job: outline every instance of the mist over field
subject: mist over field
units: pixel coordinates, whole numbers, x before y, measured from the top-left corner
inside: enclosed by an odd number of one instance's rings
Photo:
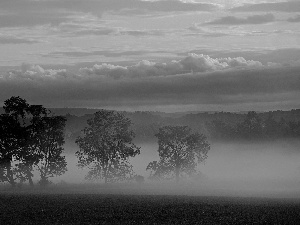
[[[158,145],[155,141],[150,142],[140,143],[136,144],[141,147],[141,154],[130,160],[133,166],[134,173],[145,177],[145,182],[139,190],[140,191],[144,188],[145,193],[156,194],[174,194],[226,196],[245,196],[268,197],[287,197],[298,198],[300,191],[300,155],[299,146],[300,142],[297,140],[279,140],[270,142],[269,141],[261,142],[222,142],[212,143],[206,163],[198,165],[201,175],[182,180],[177,187],[174,180],[159,182],[147,179],[150,171],[146,171],[147,164],[151,161],[159,159],[157,151]],[[68,164],[68,170],[64,175],[51,179],[56,183],[63,181],[69,184],[81,184],[90,183],[83,179],[88,170],[86,169],[81,169],[76,166],[78,160],[75,155],[69,152],[78,150],[76,146],[66,146],[66,157]],[[131,188],[136,188],[134,183]],[[98,190],[100,194],[102,190]]]

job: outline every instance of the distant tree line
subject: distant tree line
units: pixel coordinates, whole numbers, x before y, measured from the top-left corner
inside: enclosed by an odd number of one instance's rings
[[[289,138],[299,138],[300,109],[294,109],[289,111],[281,111],[281,110],[266,112],[254,112],[259,122],[262,134],[260,133],[259,138],[255,138],[251,135],[248,135],[250,129],[245,128],[247,123],[245,121],[253,112],[244,112],[239,113],[227,112],[196,113],[178,114],[180,115],[169,113],[161,114],[153,112],[121,112],[133,122],[131,127],[135,134],[135,141],[141,143],[151,141],[151,142],[156,141],[155,135],[158,133],[160,128],[164,126],[188,126],[195,132],[204,134],[208,137],[210,141],[221,140],[244,140],[249,139],[253,141],[254,139],[263,140]],[[94,114],[89,114],[82,116],[76,116],[67,114],[66,131],[66,143],[74,143],[77,137],[81,134],[81,130],[85,127],[87,120],[93,117]]]
[[[243,121],[235,124],[230,123],[220,120],[214,120],[210,122],[206,123],[209,135],[212,139],[223,140],[268,140],[284,138],[300,138],[300,121],[287,121],[282,117],[278,120],[275,119],[272,112],[269,112],[265,118],[266,119],[262,119],[259,114],[253,111],[249,111]]]

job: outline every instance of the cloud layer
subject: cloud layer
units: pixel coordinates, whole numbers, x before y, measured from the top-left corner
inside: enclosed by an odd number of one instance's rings
[[[117,66],[109,64],[94,65],[92,68],[82,68],[81,71],[82,72],[89,75],[98,75],[102,76],[111,77],[117,79],[124,77],[132,77],[130,78],[140,77],[164,76],[182,74],[194,72],[206,72],[215,71],[233,68],[260,67],[263,65],[260,62],[251,60],[246,60],[242,57],[232,58],[223,58],[215,59],[203,54],[198,55],[192,53],[187,57],[179,61],[174,60],[169,63],[156,63],[144,60],[135,65],[126,67],[122,66]]]
[[[163,63],[158,63],[145,60],[141,61],[134,65],[130,66],[123,66],[104,63],[100,64],[96,64],[92,67],[80,68],[79,73],[71,73],[64,69],[54,70],[56,69],[45,69],[38,65],[22,64],[21,69],[19,70],[12,70],[3,76],[6,79],[28,79],[32,80],[47,79],[73,78],[82,79],[87,79],[91,77],[95,77],[103,79],[123,79],[132,78],[155,77],[192,73],[200,73],[232,69],[255,68],[263,67],[263,65],[260,61],[247,60],[242,57],[212,58],[207,55],[190,53],[189,52],[188,56],[180,60],[172,60],[171,62]]]
[[[218,6],[214,4],[190,2],[185,2],[178,0],[149,1],[133,0],[84,0],[86,1],[78,0],[48,0],[44,1],[20,0],[12,0],[8,1],[0,1],[0,9],[4,11],[4,13],[0,14],[0,27],[10,27],[29,26],[33,26],[45,24],[58,25],[63,22],[71,21],[71,17],[79,13],[90,13],[96,16],[100,17],[105,13],[116,13],[125,15],[143,14],[161,12],[183,12],[212,11],[218,9]]]
[[[206,106],[213,105],[225,106],[229,104],[237,106],[245,104],[265,104],[280,102],[281,106],[292,101],[294,105],[299,104],[300,84],[300,66],[264,66],[258,61],[246,60],[242,57],[213,59],[208,56],[192,54],[185,58],[167,63],[157,63],[144,61],[132,66],[121,66],[109,64],[94,65],[93,67],[81,69],[81,73],[74,74],[65,70],[45,69],[40,66],[23,64],[21,70],[12,70],[0,79],[1,102],[13,95],[20,95],[33,103],[40,104],[47,103],[47,107],[89,107],[132,108],[142,107],[150,109],[160,106],[168,107],[190,105]]]
[[[284,1],[268,3],[247,4],[237,7],[231,9],[231,11],[236,12],[270,12],[274,11],[281,12],[288,12],[286,13],[293,12],[300,12],[300,2],[297,0],[293,0],[291,1]]]
[[[0,44],[30,44],[39,43],[39,41],[28,38],[23,38],[12,36],[4,35],[0,35]]]
[[[237,25],[256,24],[260,24],[269,23],[275,21],[275,16],[272,14],[267,14],[263,15],[257,15],[249,16],[245,18],[240,18],[233,16],[229,16],[223,17],[207,23],[205,24],[212,25]]]

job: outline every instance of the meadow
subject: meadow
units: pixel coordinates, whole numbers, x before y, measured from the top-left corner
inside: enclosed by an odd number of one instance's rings
[[[93,194],[53,192],[42,192],[29,193],[13,192],[0,194],[0,214],[1,224],[297,224],[300,220],[300,201],[288,199],[253,198],[237,197],[222,197],[200,196],[176,195],[136,194]]]

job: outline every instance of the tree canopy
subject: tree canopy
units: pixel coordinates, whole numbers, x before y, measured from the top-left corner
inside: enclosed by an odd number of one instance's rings
[[[196,172],[196,168],[198,163],[204,162],[207,157],[207,154],[210,148],[210,146],[206,139],[204,135],[197,133],[193,133],[189,127],[185,126],[165,126],[160,128],[158,133],[155,135],[158,139],[158,151],[160,159],[159,161],[150,162],[146,169],[151,171],[150,177],[155,178],[167,178],[167,179],[175,177],[178,183],[180,176],[188,175],[192,175]]]
[[[34,167],[38,167],[41,177],[42,183],[46,183],[47,178],[56,175],[60,175],[66,171],[66,163],[65,159],[61,154],[63,150],[62,146],[64,143],[64,129],[66,120],[64,117],[51,115],[49,110],[40,105],[31,105],[27,103],[25,99],[14,96],[4,102],[4,107],[5,113],[0,115],[0,181],[6,181],[15,186],[17,179],[21,182],[28,180],[31,185],[34,185],[32,180]]]
[[[79,160],[78,165],[80,167],[87,167],[90,169],[85,179],[95,180],[96,179],[104,179],[104,183],[127,179],[132,173],[132,167],[128,161],[129,157],[133,157],[140,154],[140,149],[133,143],[134,133],[130,128],[132,122],[122,114],[114,111],[104,110],[100,110],[93,115],[95,116],[87,121],[88,126],[83,129],[83,137],[79,136],[76,141],[80,149],[76,154]]]

